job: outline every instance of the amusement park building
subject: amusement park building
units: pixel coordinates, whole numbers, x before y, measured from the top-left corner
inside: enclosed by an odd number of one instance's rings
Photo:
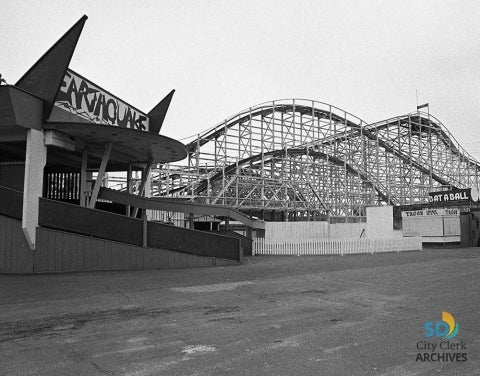
[[[70,69],[69,64],[87,17],[85,15],[53,45],[15,84],[0,86],[0,273],[32,273],[219,265],[238,263],[244,254],[239,237],[202,232],[189,228],[181,228],[147,220],[146,210],[173,209],[190,214],[215,214],[244,223],[251,228],[263,228],[262,224],[254,221],[232,208],[216,209],[191,203],[151,200],[146,197],[149,172],[153,166],[184,159],[187,154],[185,144],[159,134],[173,94],[173,90],[148,113],[139,110]],[[104,187],[108,173],[121,171],[130,185],[132,175],[140,176],[140,181],[135,193],[110,191]]]

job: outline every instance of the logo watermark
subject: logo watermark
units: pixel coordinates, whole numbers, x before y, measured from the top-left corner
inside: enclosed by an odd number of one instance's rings
[[[434,322],[430,321],[426,322],[424,326],[425,330],[425,336],[430,337],[434,336],[437,337],[441,337],[445,339],[450,339],[454,338],[458,334],[459,328],[458,322],[455,321],[453,316],[447,311],[442,311],[442,321],[438,321]]]
[[[442,311],[441,321],[427,321],[424,325],[424,334],[427,339],[418,341],[416,345],[418,352],[416,356],[416,361],[425,362],[462,362],[467,361],[467,347],[465,341],[452,341],[459,333],[459,323],[454,319],[453,315],[446,311]]]

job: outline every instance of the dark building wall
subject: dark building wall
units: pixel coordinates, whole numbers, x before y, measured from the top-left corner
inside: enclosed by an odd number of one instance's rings
[[[471,223],[471,217],[471,213],[460,214],[461,236],[461,246],[464,247],[469,247],[473,245]]]
[[[24,185],[24,176],[25,168],[24,164],[12,164],[10,165],[0,165],[0,185],[8,187],[14,189],[18,190],[23,191]]]
[[[236,238],[240,240],[241,242],[241,247],[243,252],[243,256],[252,256],[253,240],[234,231],[228,230],[219,230],[218,233],[224,235]]]
[[[194,253],[200,255],[227,259],[241,261],[242,255],[240,244],[240,240],[235,238],[203,231],[179,228],[171,225],[149,222],[148,225],[148,245],[152,247],[169,249],[173,249],[182,252]]]
[[[5,187],[0,185],[0,214],[13,218],[21,220],[22,216],[23,198],[23,193],[20,191]]]
[[[477,208],[472,208],[470,212],[460,214],[461,228],[461,246],[466,247],[472,247],[480,246],[480,210]]]
[[[40,199],[39,225],[45,227],[72,232],[84,235],[88,235],[104,239],[127,243],[133,245],[142,245],[142,221],[140,220],[106,212],[99,210],[90,209],[58,201],[45,199]]]

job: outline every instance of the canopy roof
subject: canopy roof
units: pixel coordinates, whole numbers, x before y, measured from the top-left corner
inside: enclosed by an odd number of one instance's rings
[[[112,144],[108,169],[125,169],[126,164],[147,162],[158,163],[177,161],[186,158],[186,148],[182,143],[171,138],[159,135],[167,111],[174,92],[174,89],[147,114],[137,109],[68,68],[69,64],[87,17],[83,17],[69,30],[23,75],[15,85],[1,86],[0,91],[0,161],[20,161],[25,159],[26,135],[28,129],[51,131],[49,135],[61,141],[49,143],[47,167],[79,168],[83,150],[88,150],[89,162],[94,167],[99,164],[107,144]]]

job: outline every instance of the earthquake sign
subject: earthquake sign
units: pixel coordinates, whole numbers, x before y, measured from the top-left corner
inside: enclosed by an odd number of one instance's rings
[[[56,98],[55,106],[60,108],[84,119],[95,123],[134,129],[145,131],[149,131],[149,120],[148,116],[137,109],[116,97],[71,70],[67,70]]]

